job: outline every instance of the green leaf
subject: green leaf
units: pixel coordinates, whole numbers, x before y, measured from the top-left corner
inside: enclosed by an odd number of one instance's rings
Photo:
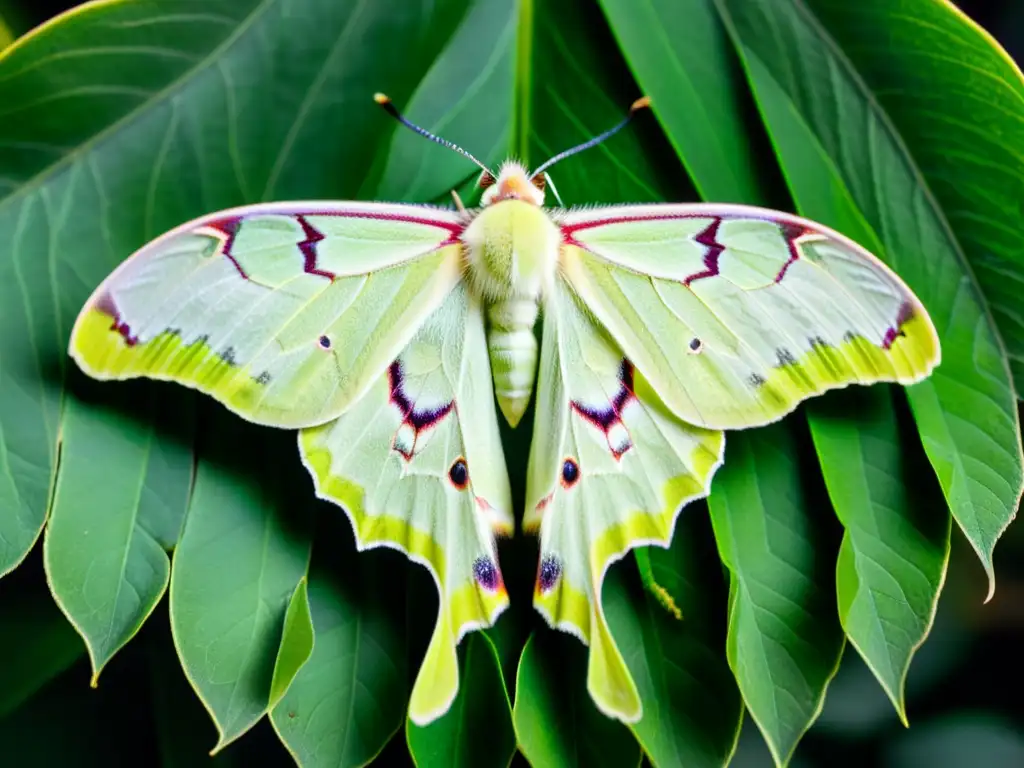
[[[0,17],[0,50],[2,50],[11,44],[14,40],[14,36],[2,17]]]
[[[540,628],[531,635],[523,650],[518,670],[513,717],[519,748],[534,768],[570,768],[574,766],[621,768],[640,765],[641,749],[628,729],[620,722],[608,718],[596,708],[586,689],[587,652],[577,639],[563,632]]]
[[[839,542],[828,519],[827,500],[819,500],[810,485],[811,474],[793,458],[801,455],[789,422],[754,430],[728,433],[725,465],[716,473],[708,503],[720,557],[730,572],[730,585],[727,657],[750,714],[762,732],[778,766],[786,764],[800,738],[820,713],[827,685],[837,669],[843,648],[843,634],[836,615],[833,565]]]
[[[888,387],[851,390],[844,398],[825,397],[811,405],[810,429],[823,467],[826,485],[845,532],[839,554],[836,577],[840,620],[848,636],[891,699],[905,723],[904,685],[911,658],[930,630],[949,558],[951,518],[919,450],[913,450],[913,434],[907,435],[909,424],[901,425]],[[857,421],[850,420],[849,413],[857,413]]]
[[[282,742],[301,765],[360,766],[373,761],[405,719],[410,683],[406,661],[405,582],[408,569],[426,572],[419,565],[409,565],[401,553],[382,549],[356,554],[351,530],[340,509],[324,503],[319,506],[320,518],[308,587],[309,606],[314,632],[313,652],[298,671],[282,700],[271,710],[271,721]]]
[[[32,554],[17,572],[0,582],[0,660],[0,720],[7,717],[50,681],[72,666],[86,652],[80,638],[54,603],[47,587],[40,557]]]
[[[511,139],[516,20],[516,4],[503,0],[479,0],[471,4],[461,24],[419,84],[406,105],[398,105],[409,120],[464,148],[489,167],[494,167],[505,159]],[[449,192],[470,175],[474,182],[480,171],[470,161],[449,149],[429,143],[411,131],[395,124],[395,131],[388,147],[386,165],[375,194],[376,199],[402,201],[429,201],[444,196],[443,204],[450,204]]]
[[[0,236],[7,247],[0,265],[0,405],[0,509],[11,510],[0,516],[0,574],[18,565],[44,524],[54,474],[70,326],[89,294],[117,264],[150,239],[184,221],[207,212],[264,199],[353,198],[371,165],[377,136],[394,125],[371,101],[374,90],[386,90],[399,101],[406,99],[453,32],[466,7],[462,0],[444,0],[426,5],[295,0],[285,12],[267,0],[236,0],[198,10],[192,0],[87,3],[0,53]]]
[[[209,716],[183,672],[173,642],[167,603],[165,600],[156,610],[137,641],[145,644],[145,657],[150,690],[150,706],[155,727],[155,745],[160,757],[161,768],[186,768],[209,762],[209,746],[216,738],[216,730]],[[229,749],[217,757],[217,766],[222,762],[232,765]]]
[[[459,767],[492,766],[506,768],[516,750],[516,736],[513,728],[511,707],[496,649],[486,632],[473,632],[460,643],[459,692],[448,713],[424,728],[406,720],[406,731],[410,752],[417,766]]]
[[[525,159],[534,167],[561,151],[589,139],[620,121],[633,101],[641,95],[631,78],[610,32],[600,15],[594,15],[592,4],[584,0],[550,0],[533,8],[528,27],[520,29],[521,39],[529,39],[527,60],[520,59],[520,68],[529,67],[531,88],[527,92],[527,121],[515,145],[525,147]],[[655,201],[680,198],[689,189],[684,172],[657,160],[669,147],[650,116],[641,111],[629,128],[581,156],[565,160],[552,167],[551,175],[566,205]]]
[[[268,708],[273,709],[282,699],[298,672],[312,654],[314,643],[314,630],[309,604],[307,578],[301,578],[293,593],[286,611],[281,641],[276,659],[272,678]]]
[[[63,416],[61,469],[44,542],[44,555],[48,579],[56,601],[85,641],[93,668],[92,685],[96,685],[104,665],[135,635],[167,589],[171,566],[166,551],[174,546],[184,517],[192,474],[192,394],[182,390],[159,392],[157,387],[134,384],[106,387],[79,376],[81,398],[67,398]],[[134,414],[124,407],[125,400],[137,404]]]
[[[794,197],[801,212],[852,237],[885,260],[908,283],[929,310],[942,342],[942,363],[929,379],[907,389],[922,441],[954,515],[981,559],[993,588],[992,549],[1016,511],[1024,481],[1020,428],[1015,396],[1002,343],[955,234],[926,185],[911,152],[847,56],[801,1],[718,0],[726,15]]]
[[[310,484],[295,452],[295,433],[262,429],[241,421],[217,404],[208,404],[204,413],[205,445],[201,440],[195,485],[182,536],[173,561],[170,594],[170,612],[176,647],[189,680],[213,717],[219,734],[214,753],[251,728],[268,709],[274,672],[289,602],[307,567],[310,546],[309,515],[313,500],[301,498],[296,502],[296,489],[310,489]]]
[[[651,108],[705,201],[755,203],[762,195],[755,151],[742,121],[742,83],[736,75],[737,59],[711,0],[601,0],[601,4],[624,56],[644,93],[652,98]]]
[[[1019,298],[1024,290],[1024,232],[1016,224],[1024,211],[1024,162],[1019,151],[1024,144],[1024,79],[1019,68],[993,38],[950,2],[915,3],[912,14],[886,0],[868,0],[852,3],[841,0],[808,0],[808,5],[850,61],[903,140],[956,237],[979,282],[1006,347],[1018,394],[1024,390],[1024,319]],[[877,44],[877,30],[885,30],[885,45]]]
[[[631,727],[652,764],[661,768],[670,766],[727,765],[736,746],[744,707],[737,685],[721,651],[725,644],[726,595],[706,507],[696,502],[682,511],[669,549],[646,548],[653,578],[671,596],[683,615],[677,620],[644,587],[628,560],[609,569],[603,592],[603,603],[611,631],[638,687],[643,705],[643,718]]]

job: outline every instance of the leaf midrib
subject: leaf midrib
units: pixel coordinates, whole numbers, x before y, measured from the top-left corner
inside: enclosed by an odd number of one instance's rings
[[[14,191],[0,199],[0,208],[27,195],[43,185],[50,178],[76,162],[93,148],[125,126],[130,124],[155,106],[170,99],[210,66],[220,60],[221,55],[248,31],[259,18],[279,0],[260,0],[232,33],[188,70],[102,130],[90,137],[56,161],[25,181]],[[114,0],[110,5],[126,5],[132,0]],[[71,13],[85,11],[77,9]]]

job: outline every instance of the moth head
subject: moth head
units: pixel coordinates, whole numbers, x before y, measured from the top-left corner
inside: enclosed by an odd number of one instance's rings
[[[507,200],[519,200],[539,206],[544,203],[544,177],[535,175],[531,177],[526,168],[517,162],[509,161],[503,164],[496,179],[489,184],[480,184],[485,188],[480,203],[485,206]],[[486,181],[482,175],[481,182]]]

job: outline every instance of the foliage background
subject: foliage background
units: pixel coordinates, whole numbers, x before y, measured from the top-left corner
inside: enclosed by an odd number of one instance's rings
[[[1011,526],[995,554],[1000,586],[991,604],[980,605],[988,582],[959,532],[954,531],[950,570],[930,638],[916,655],[907,681],[907,708],[914,728],[904,730],[879,684],[858,655],[848,647],[821,714],[800,745],[791,765],[835,765],[838,755],[852,764],[959,766],[980,758],[990,766],[1024,764],[1024,708],[1006,678],[1015,667],[1024,630],[1024,532]],[[95,691],[87,686],[92,673],[80,639],[50,603],[38,545],[24,565],[0,581],[0,744],[14,765],[141,763],[199,765],[219,736],[174,660],[164,599],[136,637],[110,660]],[[636,93],[623,63],[610,54],[613,40],[596,14],[568,17],[539,39],[548,50],[550,71],[570,71],[586,86],[556,85],[550,103],[551,115],[535,114],[538,139],[532,157],[559,150],[561,145],[545,146],[542,136],[567,134],[544,124],[569,114],[587,114],[587,124],[577,126],[581,136],[604,128]],[[413,199],[425,190],[425,181],[454,167],[444,157],[431,166],[421,142],[397,139],[390,162],[407,162],[407,171],[378,163],[369,170],[387,181],[380,197]],[[211,761],[217,764],[288,765],[290,759],[265,718]],[[1015,1],[991,2],[960,2],[962,8],[1000,39],[1012,55],[1024,50],[1024,11]],[[389,583],[402,590],[430,590],[413,574],[406,585],[401,561],[385,556],[355,570],[314,554],[316,568],[351,570],[331,583],[353,583],[371,591]],[[502,115],[473,114],[471,108],[440,123],[429,123],[444,102],[421,102],[419,118],[459,142],[460,121],[474,120],[474,130],[491,130],[494,147],[469,147],[492,161],[501,158],[508,136]],[[643,158],[672,152],[652,121],[637,123],[631,137],[623,136],[612,158],[647,166]],[[0,1],[0,15],[15,37],[64,7],[63,3]],[[749,716],[744,722],[734,766],[758,766],[771,764],[762,739]],[[674,199],[697,199],[676,168],[653,169],[658,189],[645,192]],[[596,53],[573,50],[559,32],[586,27],[607,45]],[[619,187],[599,189],[608,200],[632,199],[639,194],[624,168]],[[554,177],[561,191],[578,188],[588,180],[574,177],[585,165],[565,166]],[[285,488],[262,488],[253,501],[266,507],[288,502]],[[334,536],[339,550],[347,547],[345,527],[322,521],[316,537]],[[789,208],[781,180],[771,162],[761,162],[778,195],[771,203]],[[201,449],[223,463],[239,462],[225,443],[212,441]],[[228,436],[241,441],[275,441],[225,421]],[[149,409],[181,413],[166,404],[177,396],[164,389],[151,396]],[[171,443],[159,471],[173,473],[183,467]],[[402,738],[393,739],[384,755],[397,761],[407,759]],[[508,669],[509,649],[522,639],[495,637],[503,664]],[[374,145],[373,131],[386,124],[381,118],[359,136],[342,140]],[[485,664],[478,676],[483,689],[501,691]],[[110,402],[101,391],[82,383],[82,396],[93,402]],[[176,418],[160,428],[187,437],[189,428]],[[554,652],[579,661],[578,649],[565,644]],[[614,755],[615,737],[594,742]],[[172,198],[160,202],[172,209],[189,204]],[[285,455],[294,449],[290,440],[276,441]],[[563,722],[564,712],[554,711],[545,723]],[[219,418],[202,403],[199,418]],[[299,472],[292,481],[294,489],[309,482]],[[85,419],[66,428],[96,428]],[[215,481],[202,486],[212,496],[218,492]],[[372,104],[353,104],[350,109],[371,111]],[[327,164],[308,173],[337,172]],[[364,192],[348,181],[350,196]],[[408,94],[392,93],[401,106]],[[402,670],[396,670],[394,684],[400,687]],[[126,162],[131,162],[133,148],[125,147]],[[458,73],[444,73],[461,83]],[[770,158],[769,145],[759,147]],[[291,604],[301,606],[301,594]]]

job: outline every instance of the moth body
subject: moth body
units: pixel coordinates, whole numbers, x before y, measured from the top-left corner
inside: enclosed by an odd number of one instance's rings
[[[538,317],[540,300],[549,290],[555,278],[561,235],[559,228],[542,208],[544,192],[533,184],[522,166],[511,162],[504,166],[496,181],[486,190],[482,200],[483,207],[461,236],[466,248],[470,283],[486,303],[489,323],[488,348],[497,400],[504,416],[513,427],[518,424],[530,400],[536,373],[538,349],[533,329]]]

